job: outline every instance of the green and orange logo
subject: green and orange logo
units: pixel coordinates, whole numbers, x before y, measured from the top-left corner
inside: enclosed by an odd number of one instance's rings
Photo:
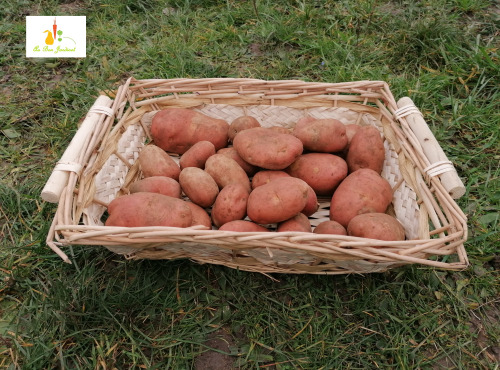
[[[42,32],[47,34],[47,35],[45,39],[45,44],[48,45],[53,45],[55,41],[56,38],[58,42],[62,42],[63,38],[71,40],[76,46],[76,43],[72,38],[68,37],[63,37],[63,31],[61,30],[57,30],[56,18],[54,18],[53,29],[53,34],[50,30],[46,30]]]
[[[26,19],[26,57],[49,57],[54,56],[61,57],[85,57],[86,49],[86,17],[74,16],[28,16]]]

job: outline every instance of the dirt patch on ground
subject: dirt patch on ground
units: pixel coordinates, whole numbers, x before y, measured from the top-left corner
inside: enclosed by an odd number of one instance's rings
[[[262,49],[262,45],[258,43],[253,43],[248,46],[249,53],[254,56],[262,56],[264,53]]]
[[[496,364],[500,363],[500,345],[491,338],[487,331],[486,327],[498,328],[500,324],[500,310],[494,305],[485,308],[482,315],[472,315],[469,325],[469,329],[473,332],[477,334],[477,344],[481,349],[480,356],[489,363]],[[497,300],[496,304],[498,304]]]
[[[195,370],[229,370],[234,368],[235,357],[228,355],[231,347],[235,345],[235,341],[229,330],[225,328],[222,328],[209,335],[205,345],[213,349],[208,349],[196,358],[194,365]]]
[[[82,1],[75,1],[71,2],[68,2],[60,5],[58,10],[62,13],[64,13],[73,14],[84,8],[85,6]]]

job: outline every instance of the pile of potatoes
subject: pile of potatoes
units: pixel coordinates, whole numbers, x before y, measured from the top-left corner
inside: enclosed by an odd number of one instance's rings
[[[316,119],[308,116],[301,119],[290,129],[277,126],[264,129],[255,117],[242,116],[229,123],[190,109],[168,108],[155,113],[151,127],[152,142],[144,147],[138,158],[142,178],[131,184],[124,195],[116,198],[109,205],[106,226],[161,226],[186,227],[200,225],[221,230],[246,232],[293,231],[355,236],[383,240],[404,240],[405,232],[398,220],[385,213],[392,200],[392,187],[381,175],[385,154],[383,141],[378,130],[373,126],[345,125],[334,119]],[[318,197],[331,197],[330,220],[320,223],[313,231],[308,217],[319,209]],[[167,153],[180,155],[178,163]]]

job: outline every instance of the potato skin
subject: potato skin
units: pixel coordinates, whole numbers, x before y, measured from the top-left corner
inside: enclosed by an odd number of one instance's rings
[[[218,230],[224,231],[247,232],[270,232],[270,230],[262,226],[250,221],[242,220],[236,220],[223,224]]]
[[[218,151],[217,150],[217,154],[222,154],[236,161],[243,169],[247,174],[248,176],[252,176],[258,171],[258,167],[248,163],[242,159],[240,155],[239,155],[234,147],[229,147],[227,148],[223,148]]]
[[[192,202],[186,201],[185,203],[188,205],[191,210],[192,214],[192,221],[191,226],[201,225],[205,226],[209,229],[213,228],[212,227],[212,222],[210,217],[208,213],[201,207]]]
[[[320,205],[319,205],[317,196],[314,190],[309,186],[308,198],[306,204],[304,208],[301,212],[307,216],[311,216],[312,215],[318,211]]]
[[[339,223],[335,221],[324,221],[317,225],[313,232],[319,234],[324,234],[343,235],[347,235],[347,231],[344,226],[343,226]]]
[[[345,126],[339,120],[333,119],[316,119],[312,120],[307,117],[298,121],[292,133],[303,142],[304,149],[315,152],[332,153],[342,151],[347,144],[347,139]]]
[[[235,136],[240,132],[247,129],[257,127],[261,127],[260,123],[255,117],[249,116],[240,116],[231,122],[228,132],[228,139],[232,142]]]
[[[248,198],[247,213],[248,217],[253,221],[259,224],[267,224],[281,222],[293,217],[302,211],[307,203],[309,190],[310,188],[304,181],[297,178],[289,177],[283,177],[274,180],[265,185],[260,186],[253,190]]]
[[[182,189],[188,198],[194,203],[204,208],[211,206],[215,201],[219,192],[219,187],[213,178],[205,171],[196,167],[187,167],[182,170],[179,177],[179,182]]]
[[[264,185],[277,178],[284,177],[290,177],[290,175],[284,171],[274,170],[261,170],[263,171],[259,171],[253,176],[251,185],[253,190],[257,187]]]
[[[342,153],[343,158],[346,158],[353,136],[355,135],[362,126],[361,126],[357,124],[347,124],[346,126],[345,124],[347,140],[347,144]]]
[[[385,158],[385,150],[383,141],[377,128],[373,126],[361,126],[353,137],[349,145],[349,149],[347,154],[346,159],[350,173],[362,168],[369,168],[380,174],[382,171]]]
[[[185,201],[179,199],[156,193],[139,192],[132,194],[122,196],[114,199],[108,206],[108,210],[109,216],[105,223],[106,226],[116,226],[131,227],[154,226],[189,227],[192,223],[192,211]]]
[[[300,213],[295,216],[278,224],[277,232],[294,231],[303,232],[312,232],[311,224],[307,216],[302,213]]]
[[[209,141],[214,145],[216,150],[226,147],[228,142],[228,132],[229,124],[224,120],[213,118],[192,109],[180,108],[167,108],[156,113],[153,118],[151,128],[151,135],[156,145],[166,151],[180,154],[184,154],[191,146],[200,141]]]
[[[345,126],[346,130],[347,142],[347,147],[345,148],[348,148],[352,139],[362,126],[361,126],[357,124],[348,124],[346,125]]]
[[[145,192],[150,192],[157,193],[177,198],[181,198],[181,187],[179,183],[172,178],[163,176],[154,176],[138,180],[132,183],[129,188],[130,193]]]
[[[338,222],[346,228],[350,220],[358,214],[378,212],[384,213],[392,200],[392,189],[389,183],[376,172],[370,169],[360,169],[347,176],[337,188],[332,197],[330,208],[330,219]]]
[[[285,171],[292,176],[299,178],[307,182],[318,195],[331,195],[335,189],[346,176],[348,171],[346,162],[338,156],[326,153],[309,153],[301,155]]]
[[[210,174],[220,188],[221,189],[232,183],[240,183],[244,185],[250,193],[250,181],[247,174],[235,160],[223,154],[215,154],[207,159],[205,166],[205,171]]]
[[[166,152],[159,147],[151,144],[146,146],[140,151],[138,159],[139,165],[144,177],[161,176],[166,176],[178,180],[180,171],[180,167],[175,162]]]
[[[290,175],[284,171],[272,170],[265,170],[257,172],[253,177],[252,180],[252,189],[264,185],[277,178],[290,177]],[[319,205],[318,201],[317,196],[313,189],[309,186],[308,200],[304,208],[301,212],[307,216],[311,216],[313,214],[319,209]]]
[[[214,225],[219,227],[228,222],[236,220],[242,220],[246,215],[247,203],[249,195],[248,189],[240,183],[233,183],[224,187],[220,192],[212,208],[211,214]]]
[[[400,241],[405,240],[405,230],[399,221],[394,217],[384,213],[366,213],[355,216],[349,223],[347,229],[348,235],[352,236],[389,241]]]
[[[196,143],[183,154],[180,158],[179,163],[181,170],[187,167],[195,167],[203,169],[208,158],[216,153],[215,146],[211,142],[207,141],[201,141]]]
[[[259,127],[245,130],[237,134],[233,141],[233,146],[244,160],[252,165],[266,169],[275,170],[281,170],[289,166],[303,151],[303,146],[301,140],[290,134],[284,134],[276,132],[268,128]]]

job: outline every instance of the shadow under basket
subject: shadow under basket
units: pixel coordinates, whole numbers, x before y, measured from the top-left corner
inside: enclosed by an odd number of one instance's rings
[[[71,262],[62,249],[71,245],[103,246],[130,259],[190,259],[198,263],[216,264],[247,271],[266,273],[335,274],[380,272],[407,264],[418,264],[453,270],[463,269],[469,266],[464,245],[467,237],[467,219],[454,200],[464,194],[463,184],[423,119],[422,115],[408,97],[396,102],[387,83],[380,81],[363,81],[339,83],[321,83],[297,81],[268,81],[253,79],[161,79],[139,80],[130,78],[115,91],[108,92],[97,99],[53,172],[42,193],[42,199],[59,204],[47,238],[47,243],[65,262]],[[396,216],[406,230],[406,240],[390,242],[356,237],[296,232],[233,232],[204,229],[200,227],[184,228],[162,227],[104,227],[107,205],[116,197],[125,193],[132,182],[142,178],[137,159],[142,148],[151,141],[149,127],[156,111],[170,107],[189,108],[229,122],[242,115],[255,116],[265,128],[278,125],[290,128],[302,117],[307,115],[317,118],[335,118],[346,124],[373,125],[382,133],[386,154],[382,175],[393,187],[393,200],[388,212]],[[313,228],[321,222],[329,219],[329,199],[320,199],[320,208],[310,219]],[[171,155],[177,162],[179,156]]]

